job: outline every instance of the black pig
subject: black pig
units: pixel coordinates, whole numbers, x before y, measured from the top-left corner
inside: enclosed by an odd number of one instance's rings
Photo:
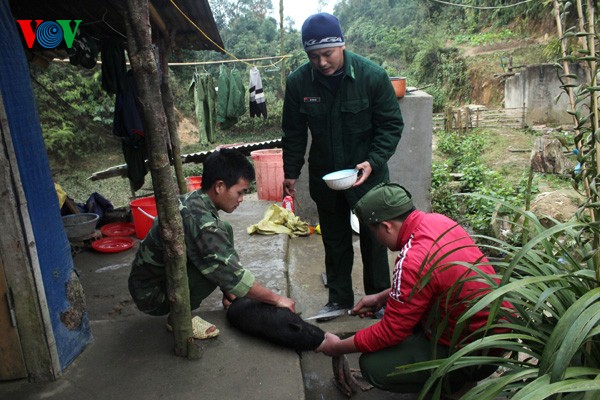
[[[226,316],[228,320],[234,327],[247,334],[261,338],[278,345],[294,349],[298,352],[316,349],[322,343],[325,334],[323,330],[306,322],[286,308],[277,307],[247,298],[236,298],[228,308]]]

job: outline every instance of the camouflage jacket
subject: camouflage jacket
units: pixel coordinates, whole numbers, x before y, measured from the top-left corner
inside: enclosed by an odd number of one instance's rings
[[[255,277],[251,272],[243,268],[237,253],[234,248],[233,231],[230,224],[220,219],[216,207],[208,196],[200,190],[185,194],[179,197],[180,209],[184,229],[188,272],[192,267],[201,272],[202,276],[219,287],[224,291],[239,296],[245,296],[254,283]],[[166,279],[162,240],[160,239],[157,218],[146,238],[142,241],[132,265],[131,278],[152,285]]]

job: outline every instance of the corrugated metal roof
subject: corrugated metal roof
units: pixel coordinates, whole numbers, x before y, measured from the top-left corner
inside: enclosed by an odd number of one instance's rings
[[[62,0],[58,1],[44,0],[9,0],[11,10],[15,19],[25,19],[51,21],[62,19],[82,19],[79,29],[99,42],[105,38],[115,38],[125,40],[126,29],[123,16],[124,2],[113,0]],[[208,0],[174,0],[175,3],[189,19],[211,39],[206,37],[186,19],[169,0],[150,0],[160,19],[173,38],[174,49],[205,50],[221,51],[218,46],[223,47],[223,42],[218,31]],[[36,44],[34,51],[43,51],[47,50]],[[153,22],[153,28],[160,28]]]

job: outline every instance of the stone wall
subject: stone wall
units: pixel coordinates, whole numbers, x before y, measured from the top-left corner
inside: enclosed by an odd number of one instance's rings
[[[505,83],[505,108],[516,108],[527,107],[525,121],[528,126],[544,124],[550,125],[573,124],[572,118],[567,112],[570,107],[569,98],[562,88],[555,65],[551,64],[541,64],[528,67],[508,78]],[[578,76],[580,83],[585,81],[585,70],[577,64],[571,64],[570,73]]]
[[[431,96],[422,91],[408,93],[398,101],[403,117],[405,126],[395,154],[391,158],[388,163],[390,174],[390,180],[401,184],[409,190],[413,196],[413,200],[417,208],[424,211],[431,211],[430,191],[431,181],[432,143],[433,130],[432,125],[432,116],[433,100]],[[308,170],[306,162],[296,184],[297,192],[297,199],[300,206],[296,206],[296,214],[310,223],[318,224],[318,217],[315,203],[310,197],[308,186]],[[305,158],[308,159],[308,150],[310,146],[310,134]]]

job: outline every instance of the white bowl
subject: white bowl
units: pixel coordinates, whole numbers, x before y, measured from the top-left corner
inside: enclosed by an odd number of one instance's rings
[[[357,234],[360,234],[360,226],[358,218],[354,213],[354,212],[351,211],[350,222],[352,230]]]
[[[326,183],[328,187],[334,190],[345,190],[351,187],[357,181],[358,171],[357,169],[346,169],[333,172],[326,175],[322,178]]]

